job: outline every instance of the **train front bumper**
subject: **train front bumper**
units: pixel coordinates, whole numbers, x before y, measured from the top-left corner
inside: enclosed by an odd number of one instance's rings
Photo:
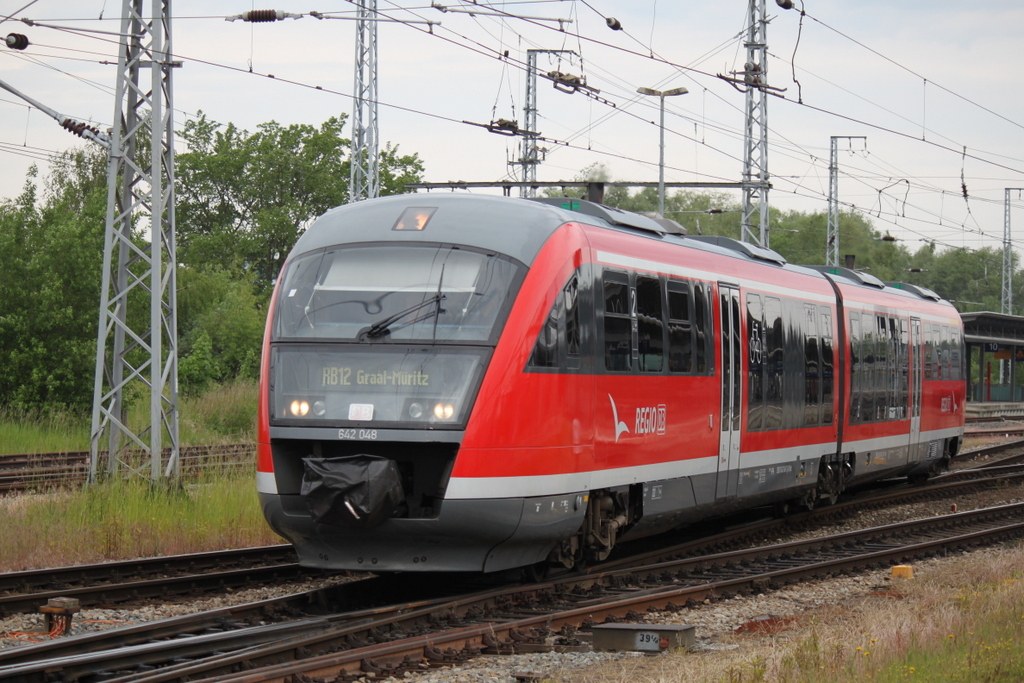
[[[302,566],[342,570],[383,571],[496,571],[543,561],[558,542],[573,535],[582,525],[585,505],[576,509],[567,504],[575,495],[522,498],[445,500],[438,515],[432,518],[390,518],[371,528],[361,529],[315,524],[302,496],[259,493],[263,513],[271,527],[295,546]]]

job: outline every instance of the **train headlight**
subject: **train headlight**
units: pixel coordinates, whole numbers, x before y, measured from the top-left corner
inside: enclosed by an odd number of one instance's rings
[[[315,416],[319,417],[323,417],[326,412],[326,405],[324,401],[317,400],[312,405],[312,410]]]
[[[443,403],[439,403],[434,406],[434,415],[436,419],[443,420],[451,419],[454,415],[454,408],[452,404]]]
[[[418,419],[422,417],[424,413],[424,406],[420,403],[414,402],[409,405],[408,411],[410,416],[414,419]]]
[[[293,400],[290,405],[290,411],[293,417],[302,417],[308,414],[310,407],[308,401],[302,400]]]

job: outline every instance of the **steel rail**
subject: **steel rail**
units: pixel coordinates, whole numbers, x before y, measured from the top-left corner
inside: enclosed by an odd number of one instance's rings
[[[90,454],[87,450],[51,453],[0,455],[0,492],[19,492],[33,489],[58,486],[79,485],[85,482]],[[190,446],[181,448],[180,453],[183,471],[201,471],[211,460],[222,459],[217,465],[237,468],[251,466],[254,460],[255,447],[250,444],[230,444],[218,446]],[[129,453],[125,457],[129,458],[133,455]]]
[[[100,656],[70,661],[47,661],[1,671],[0,675],[17,673],[24,681],[45,680],[31,677],[34,671],[63,676],[67,680],[86,680],[95,675],[110,683],[163,683],[215,676],[217,681],[279,680],[300,674],[315,677],[391,665],[410,653],[431,662],[454,661],[441,648],[472,646],[469,655],[483,647],[498,651],[523,650],[522,642],[535,641],[534,647],[541,647],[534,629],[544,629],[542,636],[565,624],[579,625],[611,615],[625,617],[651,606],[667,607],[676,600],[700,600],[739,591],[762,590],[775,584],[886,562],[944,548],[979,542],[989,534],[1024,536],[1024,520],[1006,524],[1006,518],[1024,519],[1024,503],[902,523],[837,535],[629,569],[476,594],[423,606],[402,606],[385,615],[339,615],[338,622],[318,631],[253,646],[245,639],[261,636],[258,631],[238,634],[238,650],[148,671],[154,664],[179,658],[184,650],[176,643],[171,651],[162,653],[149,646],[139,667],[142,651],[111,653],[109,662]],[[985,525],[986,529],[949,533],[953,524]],[[221,651],[233,649],[226,637],[214,639]],[[893,537],[901,533],[912,538],[899,542]],[[461,628],[469,621],[483,621],[480,625]],[[238,671],[270,666],[262,670],[242,674]],[[673,582],[669,587],[650,582],[656,580]]]
[[[600,589],[589,599],[564,609],[539,611],[546,593],[549,603],[572,594],[568,583],[551,582],[522,589],[521,594],[535,596],[533,602],[517,607],[502,599],[500,594],[456,600],[442,608],[444,614],[455,615],[441,631],[401,638],[394,622],[385,620],[344,627],[217,656],[201,662],[183,663],[150,673],[135,671],[104,679],[109,683],[161,683],[201,679],[218,683],[284,682],[322,677],[358,676],[369,672],[393,675],[424,666],[423,662],[448,663],[486,651],[511,653],[523,649],[521,643],[542,640],[563,626],[578,628],[607,618],[635,618],[647,608],[678,609],[677,601],[700,600],[759,590],[816,576],[833,575],[958,548],[1024,536],[1024,504],[942,517],[942,521],[977,519],[986,515],[997,519],[1013,512],[1021,521],[903,544],[892,542],[867,544],[860,552],[838,547],[850,543],[851,533],[843,534],[826,550],[831,556],[800,561],[793,550],[800,545],[811,548],[827,543],[827,539],[815,539],[756,550],[770,561],[773,556],[780,558],[768,569],[675,587],[615,585],[614,578],[633,575],[623,570],[584,579]],[[428,609],[403,615],[403,632],[416,622],[443,622],[435,610]],[[911,523],[890,525],[875,530],[876,535],[891,536],[901,525],[918,532],[927,525],[920,520]],[[644,575],[673,574],[670,566],[651,566],[643,569]],[[729,553],[729,562],[738,568],[746,561],[741,553]],[[481,612],[482,598],[496,605],[492,613]],[[365,633],[374,633],[382,642],[366,644]],[[689,565],[712,562],[710,557],[689,559]],[[471,620],[485,622],[463,627],[463,623]],[[677,563],[674,579],[680,575],[682,565]]]
[[[760,533],[777,532],[777,529],[772,529],[772,525],[787,525],[798,518],[813,516],[815,512],[820,515],[821,512],[827,511],[834,514],[840,508],[844,505],[852,505],[850,504],[841,504],[828,508],[824,508],[814,511],[814,513],[806,513],[782,521],[776,520],[748,525],[741,529],[735,529],[731,530],[725,534],[717,536],[713,539],[704,539],[684,544],[684,546],[688,546],[691,553],[696,549],[702,546],[704,547],[734,543],[739,539]],[[927,491],[929,487],[916,487],[911,490],[905,490],[898,492],[900,496],[906,496],[908,495],[917,496]],[[679,553],[683,547],[679,546],[672,549],[663,549],[647,555],[665,557],[673,552]],[[599,571],[605,576],[609,575],[609,569],[611,565],[604,565],[599,568],[595,568],[594,573]],[[639,557],[630,558],[630,564],[636,565],[638,562],[643,563],[643,556]],[[100,634],[90,634],[89,638],[94,639],[95,645],[99,645],[98,641]],[[34,649],[40,649],[38,656],[46,656],[42,651],[43,646],[30,646]],[[4,664],[4,653],[0,652],[0,667]],[[409,611],[409,606],[399,607],[397,611]],[[884,497],[894,497],[894,493],[887,493]],[[180,665],[186,667],[194,666],[188,663]],[[141,625],[140,627],[132,627],[133,630],[143,629]],[[48,651],[52,654],[55,650],[51,647]],[[68,639],[63,642],[70,642],[77,639]],[[950,484],[946,484],[943,488],[949,488]],[[170,676],[170,670],[166,669],[162,671],[167,671]],[[657,571],[667,571],[661,568]],[[29,648],[18,648],[21,650],[25,650]],[[159,660],[159,654],[154,656]],[[322,597],[317,600],[323,601]],[[144,639],[143,635],[138,637]],[[380,626],[381,629],[387,626]],[[358,635],[355,641],[358,642]],[[230,655],[223,655],[229,658]],[[383,623],[388,623],[385,619]],[[197,618],[202,619],[201,615]],[[632,570],[635,572],[640,570]]]
[[[711,549],[728,547],[817,525],[827,524],[836,519],[842,519],[859,510],[879,508],[891,504],[958,495],[976,488],[988,486],[1000,486],[1024,480],[1024,471],[1018,467],[1008,466],[1009,472],[1002,470],[998,461],[977,469],[967,469],[947,473],[934,478],[924,485],[901,484],[883,492],[872,491],[835,504],[790,514],[784,517],[762,519],[734,527],[720,534],[707,538],[700,538],[619,559],[608,561],[587,569],[587,574],[640,565],[651,562],[706,553]]]
[[[77,596],[83,605],[112,601],[111,594],[120,591],[130,592],[138,581],[126,582],[126,578],[159,577],[152,581],[169,583],[183,578],[198,581],[216,580],[216,572],[262,566],[287,567],[289,576],[298,572],[296,556],[292,545],[277,545],[128,560],[124,561],[13,572],[0,574],[0,617],[19,612],[34,611],[50,597],[61,596]],[[146,594],[154,594],[151,589],[146,589]],[[204,572],[208,578],[200,579]]]
[[[106,605],[153,598],[165,599],[171,596],[209,592],[239,587],[295,580],[308,577],[314,571],[302,567],[296,563],[289,563],[199,574],[194,574],[133,581],[101,586],[90,586],[75,588],[63,588],[36,593],[0,596],[0,609],[8,613],[35,611],[50,599],[61,597],[78,599],[81,606]]]

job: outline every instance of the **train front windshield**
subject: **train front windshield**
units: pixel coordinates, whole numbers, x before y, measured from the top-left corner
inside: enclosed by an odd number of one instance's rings
[[[520,267],[505,257],[447,245],[404,245],[342,246],[301,256],[290,264],[279,291],[274,324],[271,369],[272,422],[283,425],[318,424],[373,426],[452,428],[463,424],[468,416],[469,399],[475,392],[509,306]]]
[[[275,335],[277,339],[376,341],[484,342],[494,339],[496,323],[515,276],[516,266],[506,258],[455,247],[396,245],[336,248],[299,257],[290,267],[279,296]]]

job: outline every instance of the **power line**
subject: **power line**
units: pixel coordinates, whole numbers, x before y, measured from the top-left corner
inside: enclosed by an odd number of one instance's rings
[[[467,45],[456,40],[452,40],[445,35],[444,39],[464,49],[469,49],[473,51],[492,58],[499,58],[499,54],[492,50],[486,49],[483,45],[460,33],[451,31],[452,34],[458,36],[460,39],[472,42],[479,46],[479,49],[474,49],[471,45]],[[589,151],[599,154],[604,154],[611,157],[624,159],[652,166],[653,162],[645,162],[635,159],[628,155],[624,154],[608,153],[593,149],[592,144],[585,147],[579,145],[567,144],[563,145],[559,144],[555,149],[562,147]],[[459,122],[452,117],[441,116],[432,114],[428,112],[410,107],[402,107],[398,105],[392,105],[388,103],[382,103],[383,105],[410,112],[452,122]],[[701,142],[692,136],[686,135],[673,128],[668,128],[669,132],[683,138],[695,142]],[[195,61],[199,63],[204,63],[212,66],[226,68],[234,68],[227,65],[221,64],[207,60],[202,60],[196,59]],[[282,78],[275,78],[277,80],[288,83],[290,82],[305,87],[315,87],[305,83]],[[704,144],[710,150],[731,157],[726,151],[715,148],[713,145]],[[728,129],[723,126],[716,126],[717,130],[722,133],[735,135],[735,132]],[[971,158],[986,163],[992,163],[988,160],[971,155]],[[518,64],[514,64],[515,60],[502,60],[507,64],[511,63],[518,68],[523,68]],[[1017,170],[1009,166],[994,164],[1000,167],[1012,171]],[[834,113],[824,109],[815,107],[813,108],[827,114]],[[642,116],[629,112],[629,115],[644,121]],[[581,34],[577,33],[578,40],[590,40]],[[675,168],[670,166],[669,168],[675,170],[688,173],[692,171]],[[772,144],[777,153],[784,148]],[[946,146],[941,148],[950,151],[955,151],[958,155],[961,150],[952,150]],[[705,72],[690,69],[695,73],[709,75]],[[804,150],[803,153],[807,154],[812,160],[815,158]],[[348,96],[344,93],[334,92],[336,95]],[[662,58],[663,63],[672,63]],[[675,66],[681,69],[687,68],[677,65]],[[603,41],[596,41],[606,45],[608,44]],[[262,74],[268,77],[273,77],[269,74]],[[717,94],[711,93],[716,97],[720,98]],[[562,141],[552,141],[556,144]],[[645,55],[638,55],[647,58],[649,58]],[[241,68],[236,70],[244,72]],[[325,91],[322,87],[317,89]],[[610,113],[614,114],[617,109]],[[911,139],[918,139],[911,136]],[[451,29],[445,29],[447,32]],[[849,119],[855,121],[858,119]]]
[[[903,64],[895,60],[815,17],[805,14],[811,19],[825,28],[848,40],[899,68],[953,96],[986,112],[1018,128],[1024,128],[1022,124],[1012,120],[979,103],[937,83],[933,79],[929,79]]]

